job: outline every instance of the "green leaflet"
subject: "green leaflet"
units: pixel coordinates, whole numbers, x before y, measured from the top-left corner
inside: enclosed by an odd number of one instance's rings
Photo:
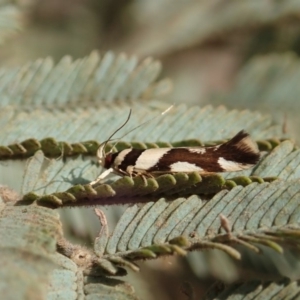
[[[168,240],[182,235],[189,238],[191,242],[198,243],[198,239],[203,240],[206,235],[209,240],[217,240],[221,228],[219,216],[221,213],[227,217],[231,225],[232,234],[243,238],[243,231],[247,235],[251,236],[255,233],[265,232],[271,236],[264,236],[265,240],[273,240],[272,236],[280,236],[279,228],[283,226],[291,225],[295,226],[295,234],[299,230],[296,223],[290,222],[289,216],[291,216],[298,207],[297,201],[295,199],[300,197],[299,181],[286,182],[282,181],[269,184],[251,184],[245,188],[237,187],[229,191],[223,191],[219,193],[209,201],[193,196],[187,199],[182,198],[172,201],[167,201],[163,198],[157,202],[150,202],[146,205],[138,212],[135,206],[128,208],[125,214],[126,218],[133,218],[126,221],[131,226],[120,226],[120,228],[127,228],[121,238],[118,227],[108,241],[108,249],[109,253],[113,253],[112,244],[119,245],[118,251],[123,251],[139,247],[140,245],[145,246],[151,245],[152,241],[157,244],[165,243]],[[280,227],[274,227],[274,234],[272,230],[275,219],[279,224],[280,216],[282,216]],[[288,238],[288,232],[287,234],[280,237]],[[298,243],[297,239],[295,235],[294,241]],[[130,214],[133,209],[135,214]],[[286,211],[286,207],[292,208]],[[291,206],[291,201],[295,206]],[[278,242],[283,242],[279,238]],[[285,214],[281,215],[284,210]],[[190,237],[192,233],[194,237]],[[255,241],[259,244],[259,240]]]
[[[13,145],[18,141],[23,148],[27,145],[21,142],[30,139],[31,150],[43,139],[52,137],[52,139],[44,140],[44,146],[58,147],[58,152],[64,149],[68,154],[70,150],[68,145],[82,141],[104,141],[125,119],[130,108],[133,112],[129,124],[122,130],[125,132],[139,125],[144,121],[160,115],[169,105],[164,103],[159,105],[157,101],[149,101],[156,109],[150,109],[137,103],[121,103],[117,106],[113,104],[108,104],[104,107],[94,107],[70,109],[68,114],[57,108],[52,110],[33,108],[29,111],[16,110],[12,119],[10,107],[4,107],[0,112],[0,117],[3,121],[3,132],[10,132],[9,135],[0,135],[0,145]],[[248,111],[241,112],[244,118],[236,118],[233,124],[231,111],[224,108],[214,109],[210,106],[189,108],[184,105],[177,105],[169,113],[155,121],[149,123],[127,135],[124,141],[136,141],[144,143],[158,141],[170,143],[190,139],[200,139],[201,141],[222,140],[230,138],[242,129],[249,131],[254,139],[267,139],[275,137],[282,137],[280,126],[272,124],[271,119],[267,116]],[[64,145],[59,145],[58,141],[64,141]],[[218,123],[213,121],[219,119]],[[224,130],[220,131],[221,126]]]
[[[126,177],[117,179],[113,184],[101,185],[94,189],[86,190],[89,186],[81,187],[82,191],[79,194],[74,188],[64,191],[63,188],[75,183],[79,181],[87,183],[93,179],[92,174],[97,177],[97,170],[96,166],[87,161],[72,159],[65,162],[61,160],[50,160],[47,167],[43,171],[42,176],[38,176],[40,168],[38,165],[33,171],[29,171],[31,167],[31,163],[27,166],[27,172],[33,172],[35,176],[31,176],[27,175],[31,183],[32,188],[38,189],[41,195],[46,192],[59,191],[53,196],[66,198],[61,202],[67,204],[76,203],[73,205],[82,205],[85,198],[101,203],[102,198],[115,197],[117,204],[117,199],[122,196],[138,198],[142,201],[144,196],[158,197],[164,195],[175,195],[208,194],[215,193],[222,189],[230,189],[238,185],[246,186],[254,182],[268,182],[277,178],[282,180],[287,179],[291,180],[299,178],[300,170],[300,150],[295,150],[294,145],[289,141],[284,141],[263,157],[257,165],[252,171],[253,177],[250,169],[242,172],[234,172],[225,174],[227,180],[218,175],[211,175],[200,178],[197,173],[172,175],[164,175],[155,179],[149,178],[146,183],[140,178],[131,179]],[[70,202],[69,200],[70,196],[61,193],[70,193],[76,198]],[[245,174],[250,174],[247,176],[233,176],[240,173]],[[40,161],[42,158],[40,152],[37,152]],[[85,204],[89,204],[88,200]],[[112,205],[112,200],[109,200]]]
[[[91,103],[94,103],[100,100],[107,102],[117,100],[136,99],[140,98],[145,99],[150,99],[158,97],[170,90],[170,80],[155,81],[161,69],[161,63],[148,58],[139,63],[135,56],[128,57],[124,54],[115,55],[113,52],[108,52],[102,56],[95,50],[88,57],[74,61],[68,56],[63,57],[59,63],[55,65],[52,58],[40,59],[32,63],[27,64],[25,68],[15,68],[7,69],[0,81],[1,91],[6,94],[7,100],[11,104],[17,104],[21,103],[25,94],[27,96],[26,105],[35,105],[62,106],[73,104],[78,104],[82,98]],[[147,95],[143,94],[147,89]]]
[[[64,206],[93,206],[97,204],[106,205],[146,202],[157,199],[164,195],[171,200],[175,197],[184,196],[186,197],[194,194],[210,196],[224,189],[231,189],[238,185],[246,186],[256,182],[262,183],[276,180],[276,178],[266,178],[266,181],[262,178],[256,176],[253,182],[250,177],[243,176],[225,180],[220,174],[212,174],[201,177],[198,173],[194,172],[190,174],[180,173],[173,175],[168,174],[160,176],[156,178],[150,178],[144,181],[141,177],[131,178],[126,176],[121,178],[110,184],[102,184],[92,188],[89,184],[85,185],[76,185],[63,192],[58,192],[46,195],[39,196],[30,192],[23,197],[19,204],[29,201],[36,201],[40,205],[49,205],[54,208]],[[51,187],[50,183],[47,188]]]
[[[0,160],[8,159],[14,159],[27,158],[33,155],[37,150],[42,150],[46,157],[55,158],[81,155],[88,156],[97,156],[97,151],[101,143],[97,141],[93,140],[75,143],[61,142],[56,141],[54,138],[45,138],[39,141],[31,138],[19,143],[12,144],[7,146],[0,146]],[[120,141],[115,147],[113,142],[107,144],[106,151],[109,152],[114,146],[116,151],[121,151],[129,148],[144,149],[164,147],[170,148],[171,147],[185,147],[206,146],[210,146],[223,143],[225,140],[214,142],[209,142],[203,143],[199,140],[193,139],[195,140],[185,140],[172,143],[162,142],[153,143],[131,142],[129,143]],[[263,140],[257,141],[259,149],[262,151],[270,151],[282,142],[278,140]]]
[[[40,173],[44,159],[44,155],[42,151],[38,151],[32,158],[28,159],[23,181],[22,188],[22,193],[25,194],[29,193],[35,189],[36,184],[39,179],[40,175]]]

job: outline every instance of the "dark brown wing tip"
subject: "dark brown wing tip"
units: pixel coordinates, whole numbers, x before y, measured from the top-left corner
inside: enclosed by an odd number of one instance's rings
[[[228,147],[233,147],[240,151],[238,152],[239,160],[242,161],[248,164],[255,164],[259,161],[260,157],[260,152],[256,143],[246,131],[242,130],[236,134],[233,138],[226,143]]]

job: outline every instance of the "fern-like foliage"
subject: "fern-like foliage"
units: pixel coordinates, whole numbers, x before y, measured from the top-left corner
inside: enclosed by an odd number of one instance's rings
[[[5,100],[1,102],[1,106],[12,105],[34,105],[63,106],[70,104],[94,102],[101,100],[105,102],[116,100],[143,99],[156,98],[170,89],[170,83],[167,79],[154,83],[160,71],[161,67],[160,63],[149,58],[139,63],[136,57],[127,57],[124,53],[117,56],[113,52],[108,52],[102,56],[95,51],[88,57],[74,61],[68,56],[63,57],[56,66],[51,58],[41,59],[19,68],[6,69],[0,70],[0,82],[2,95],[5,95]]]
[[[234,87],[229,93],[213,97],[209,102],[217,105],[221,103],[231,108],[250,109],[258,109],[272,114],[274,118],[278,119],[282,124],[284,128],[288,128],[290,134],[299,141],[300,137],[298,129],[300,124],[298,114],[300,108],[298,96],[299,94],[299,84],[298,86],[300,65],[299,59],[294,53],[286,53],[281,55],[273,54],[256,57],[250,60],[243,68],[240,72]]]
[[[0,80],[0,88],[7,102],[3,102],[0,117],[2,128],[0,136],[1,182],[19,192],[19,197],[9,189],[0,189],[2,199],[0,225],[3,239],[1,249],[13,267],[18,260],[26,267],[24,273],[19,275],[21,288],[12,292],[16,296],[35,291],[30,285],[40,277],[44,285],[39,286],[39,295],[67,299],[86,296],[110,299],[138,299],[132,287],[124,281],[110,277],[125,275],[128,270],[139,271],[138,261],[169,255],[187,255],[193,250],[201,251],[220,261],[221,268],[225,269],[220,253],[236,268],[237,274],[246,268],[259,274],[269,271],[256,268],[256,261],[270,259],[277,278],[288,277],[292,280],[299,278],[299,195],[300,153],[295,144],[282,133],[281,125],[274,123],[270,117],[257,112],[229,110],[221,106],[216,108],[211,106],[199,107],[177,106],[165,116],[130,133],[118,145],[118,150],[133,146],[141,148],[203,144],[207,146],[229,138],[244,128],[257,140],[262,153],[261,161],[252,169],[237,173],[201,175],[197,174],[168,174],[145,180],[140,178],[116,177],[93,189],[88,183],[97,177],[102,170],[96,162],[95,155],[99,143],[107,138],[126,119],[129,109],[134,110],[128,128],[120,132],[120,136],[147,120],[155,117],[167,108],[168,104],[154,100],[168,85],[168,81],[156,81],[160,63],[147,59],[140,63],[134,58],[128,58],[124,55],[117,56],[109,52],[102,56],[94,52],[88,57],[74,62],[69,58],[65,58],[54,67],[51,60],[41,60],[20,68],[6,70]],[[55,207],[88,206],[131,203],[119,220],[114,230],[108,227],[105,214],[99,209],[95,210],[101,226],[92,250],[66,241]],[[1,280],[9,285],[15,273],[1,273]],[[280,266],[288,259],[294,267],[293,272]],[[28,272],[37,256],[41,262],[33,266],[34,272]]]
[[[231,94],[222,98],[222,102],[227,104],[229,106],[234,106],[233,103],[236,103],[235,107],[248,107],[252,109],[271,109],[272,113],[281,113],[278,110],[283,100],[285,100],[285,105],[284,109],[289,113],[293,113],[293,109],[299,110],[298,89],[297,83],[299,79],[299,60],[295,54],[291,53],[287,53],[283,55],[278,55],[274,54],[266,56],[260,56],[254,58],[248,62],[240,73],[234,88],[230,93]],[[264,81],[264,86],[261,88],[261,82]],[[284,76],[283,74],[288,74],[288,76]],[[285,97],[288,93],[289,97]]]
[[[1,217],[0,221],[1,243],[0,252],[1,250],[1,259],[2,267],[0,272],[1,280],[3,284],[1,290],[3,299],[24,299],[24,296],[32,293],[38,298],[43,298],[48,288],[49,282],[49,276],[58,266],[53,258],[56,252],[56,241],[62,233],[58,215],[53,211],[37,207],[15,207],[4,203],[1,198]],[[7,190],[5,194],[3,188],[1,189],[2,199],[4,194],[9,197],[13,194]],[[39,282],[39,284],[34,283]]]

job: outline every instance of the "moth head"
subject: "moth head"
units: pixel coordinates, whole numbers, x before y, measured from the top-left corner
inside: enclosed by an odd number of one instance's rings
[[[107,169],[110,168],[113,162],[113,155],[112,150],[113,152],[114,147],[108,152],[106,154],[105,149],[108,141],[107,141],[103,143],[102,143],[98,149],[97,154],[99,164],[103,167]]]

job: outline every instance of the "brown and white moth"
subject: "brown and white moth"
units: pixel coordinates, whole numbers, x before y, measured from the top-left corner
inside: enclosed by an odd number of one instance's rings
[[[238,171],[252,167],[258,162],[260,155],[257,145],[246,132],[242,130],[231,139],[223,144],[209,147],[183,147],[169,148],[137,149],[131,148],[113,153],[105,153],[105,149],[107,142],[111,140],[112,135],[108,140],[101,144],[97,152],[97,156],[100,164],[107,169],[94,181],[89,184],[93,185],[100,183],[108,174],[113,173],[123,176],[127,175],[133,177],[137,176],[154,177],[159,175],[166,174],[198,172],[202,174],[214,172],[227,172]],[[129,121],[130,115],[122,127]]]

